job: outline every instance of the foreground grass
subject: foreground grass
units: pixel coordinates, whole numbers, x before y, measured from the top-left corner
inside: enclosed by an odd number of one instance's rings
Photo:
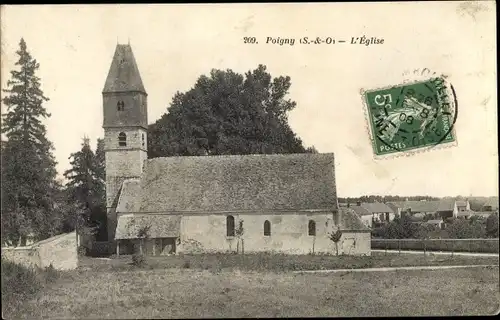
[[[51,266],[44,269],[32,267],[28,267],[17,264],[10,261],[7,261],[2,258],[1,263],[1,278],[2,300],[2,311],[10,312],[18,309],[20,304],[36,295],[39,292],[46,286],[56,281],[61,274]]]
[[[83,318],[90,319],[143,318],[216,318],[239,317],[282,317],[397,316],[484,315],[498,312],[500,299],[498,266],[450,270],[375,272],[332,274],[309,274],[258,272],[233,270],[216,271],[184,269],[115,271],[80,270],[64,274],[56,283],[25,303],[14,313],[3,315],[9,318],[68,319]]]
[[[490,264],[499,265],[499,257],[479,257],[461,256],[390,254],[375,253],[367,257],[319,255],[307,255],[251,254],[242,255],[228,254],[180,255],[164,257],[147,257],[147,269],[167,269],[176,268],[191,269],[216,270],[236,269],[244,271],[272,271],[277,272],[288,271],[357,268],[386,267],[413,266],[458,265],[481,265]],[[132,260],[131,256],[122,256],[111,259],[81,258],[80,263],[81,268],[104,271],[109,270],[130,270],[134,268],[129,264]]]

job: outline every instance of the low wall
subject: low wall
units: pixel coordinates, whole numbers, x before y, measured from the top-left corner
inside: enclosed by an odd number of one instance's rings
[[[73,233],[64,234],[53,237],[37,242],[30,246],[10,248],[2,248],[2,258],[27,266],[31,266],[43,268],[47,267],[51,265],[58,270],[69,270],[77,268],[78,262],[76,232],[71,232]]]
[[[23,247],[3,247],[1,250],[1,254],[2,258],[22,265],[27,266],[35,267],[41,265],[40,257],[37,249],[30,246]]]
[[[418,239],[375,239],[371,238],[371,249],[404,250],[414,250],[443,251],[466,252],[489,253],[499,253],[499,239],[424,239],[426,240]]]

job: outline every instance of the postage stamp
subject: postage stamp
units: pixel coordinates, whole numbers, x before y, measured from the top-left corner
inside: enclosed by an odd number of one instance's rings
[[[454,127],[457,117],[457,101],[454,89],[444,76],[437,76],[423,80],[387,87],[370,90],[362,90],[362,94],[367,111],[369,130],[375,156],[381,156],[398,154],[405,155],[451,144],[456,142]]]

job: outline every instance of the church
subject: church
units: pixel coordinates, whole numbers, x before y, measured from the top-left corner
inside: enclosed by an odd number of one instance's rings
[[[330,153],[322,154],[296,154],[197,156],[167,157],[148,159],[147,152],[148,116],[147,95],[130,44],[117,44],[103,91],[103,128],[105,132],[106,192],[108,239],[116,254],[130,254],[139,251],[149,255],[167,255],[181,253],[233,252],[271,252],[293,254],[326,253],[336,254],[336,246],[329,237],[329,233],[341,229],[342,239],[337,243],[339,254],[358,255],[370,255],[370,233],[355,212],[348,208],[339,208],[336,191],[334,155]]]

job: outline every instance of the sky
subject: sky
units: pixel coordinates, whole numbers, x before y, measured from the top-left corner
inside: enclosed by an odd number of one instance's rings
[[[60,176],[69,166],[69,155],[79,149],[84,135],[88,136],[95,147],[96,139],[103,136],[102,121],[102,90],[117,43],[130,43],[148,94],[148,122],[152,123],[166,113],[175,92],[189,90],[200,75],[207,74],[213,69],[231,69],[242,74],[264,63],[273,77],[288,75],[292,81],[289,98],[297,102],[297,107],[289,115],[289,124],[306,146],[314,145],[320,153],[333,152],[336,158],[336,181],[339,197],[351,197],[368,194],[380,195],[483,196],[498,195],[497,103],[496,78],[495,3],[487,1],[469,3],[447,2],[365,3],[166,5],[86,5],[1,6],[1,87],[5,88],[17,57],[15,53],[23,36],[30,52],[40,64],[38,75],[41,79],[43,92],[51,99],[44,105],[52,115],[46,122],[49,138],[53,143]],[[375,159],[360,91],[403,83],[404,79],[414,80],[414,71],[425,68],[439,74],[445,74],[456,90],[459,107],[455,130],[457,138],[456,145],[401,157]],[[298,40],[306,36],[350,40],[355,37],[384,39],[384,43],[376,45],[327,44],[315,45],[301,45]],[[268,38],[295,39],[294,45],[265,43]],[[258,43],[244,43],[244,37],[255,37]]]

